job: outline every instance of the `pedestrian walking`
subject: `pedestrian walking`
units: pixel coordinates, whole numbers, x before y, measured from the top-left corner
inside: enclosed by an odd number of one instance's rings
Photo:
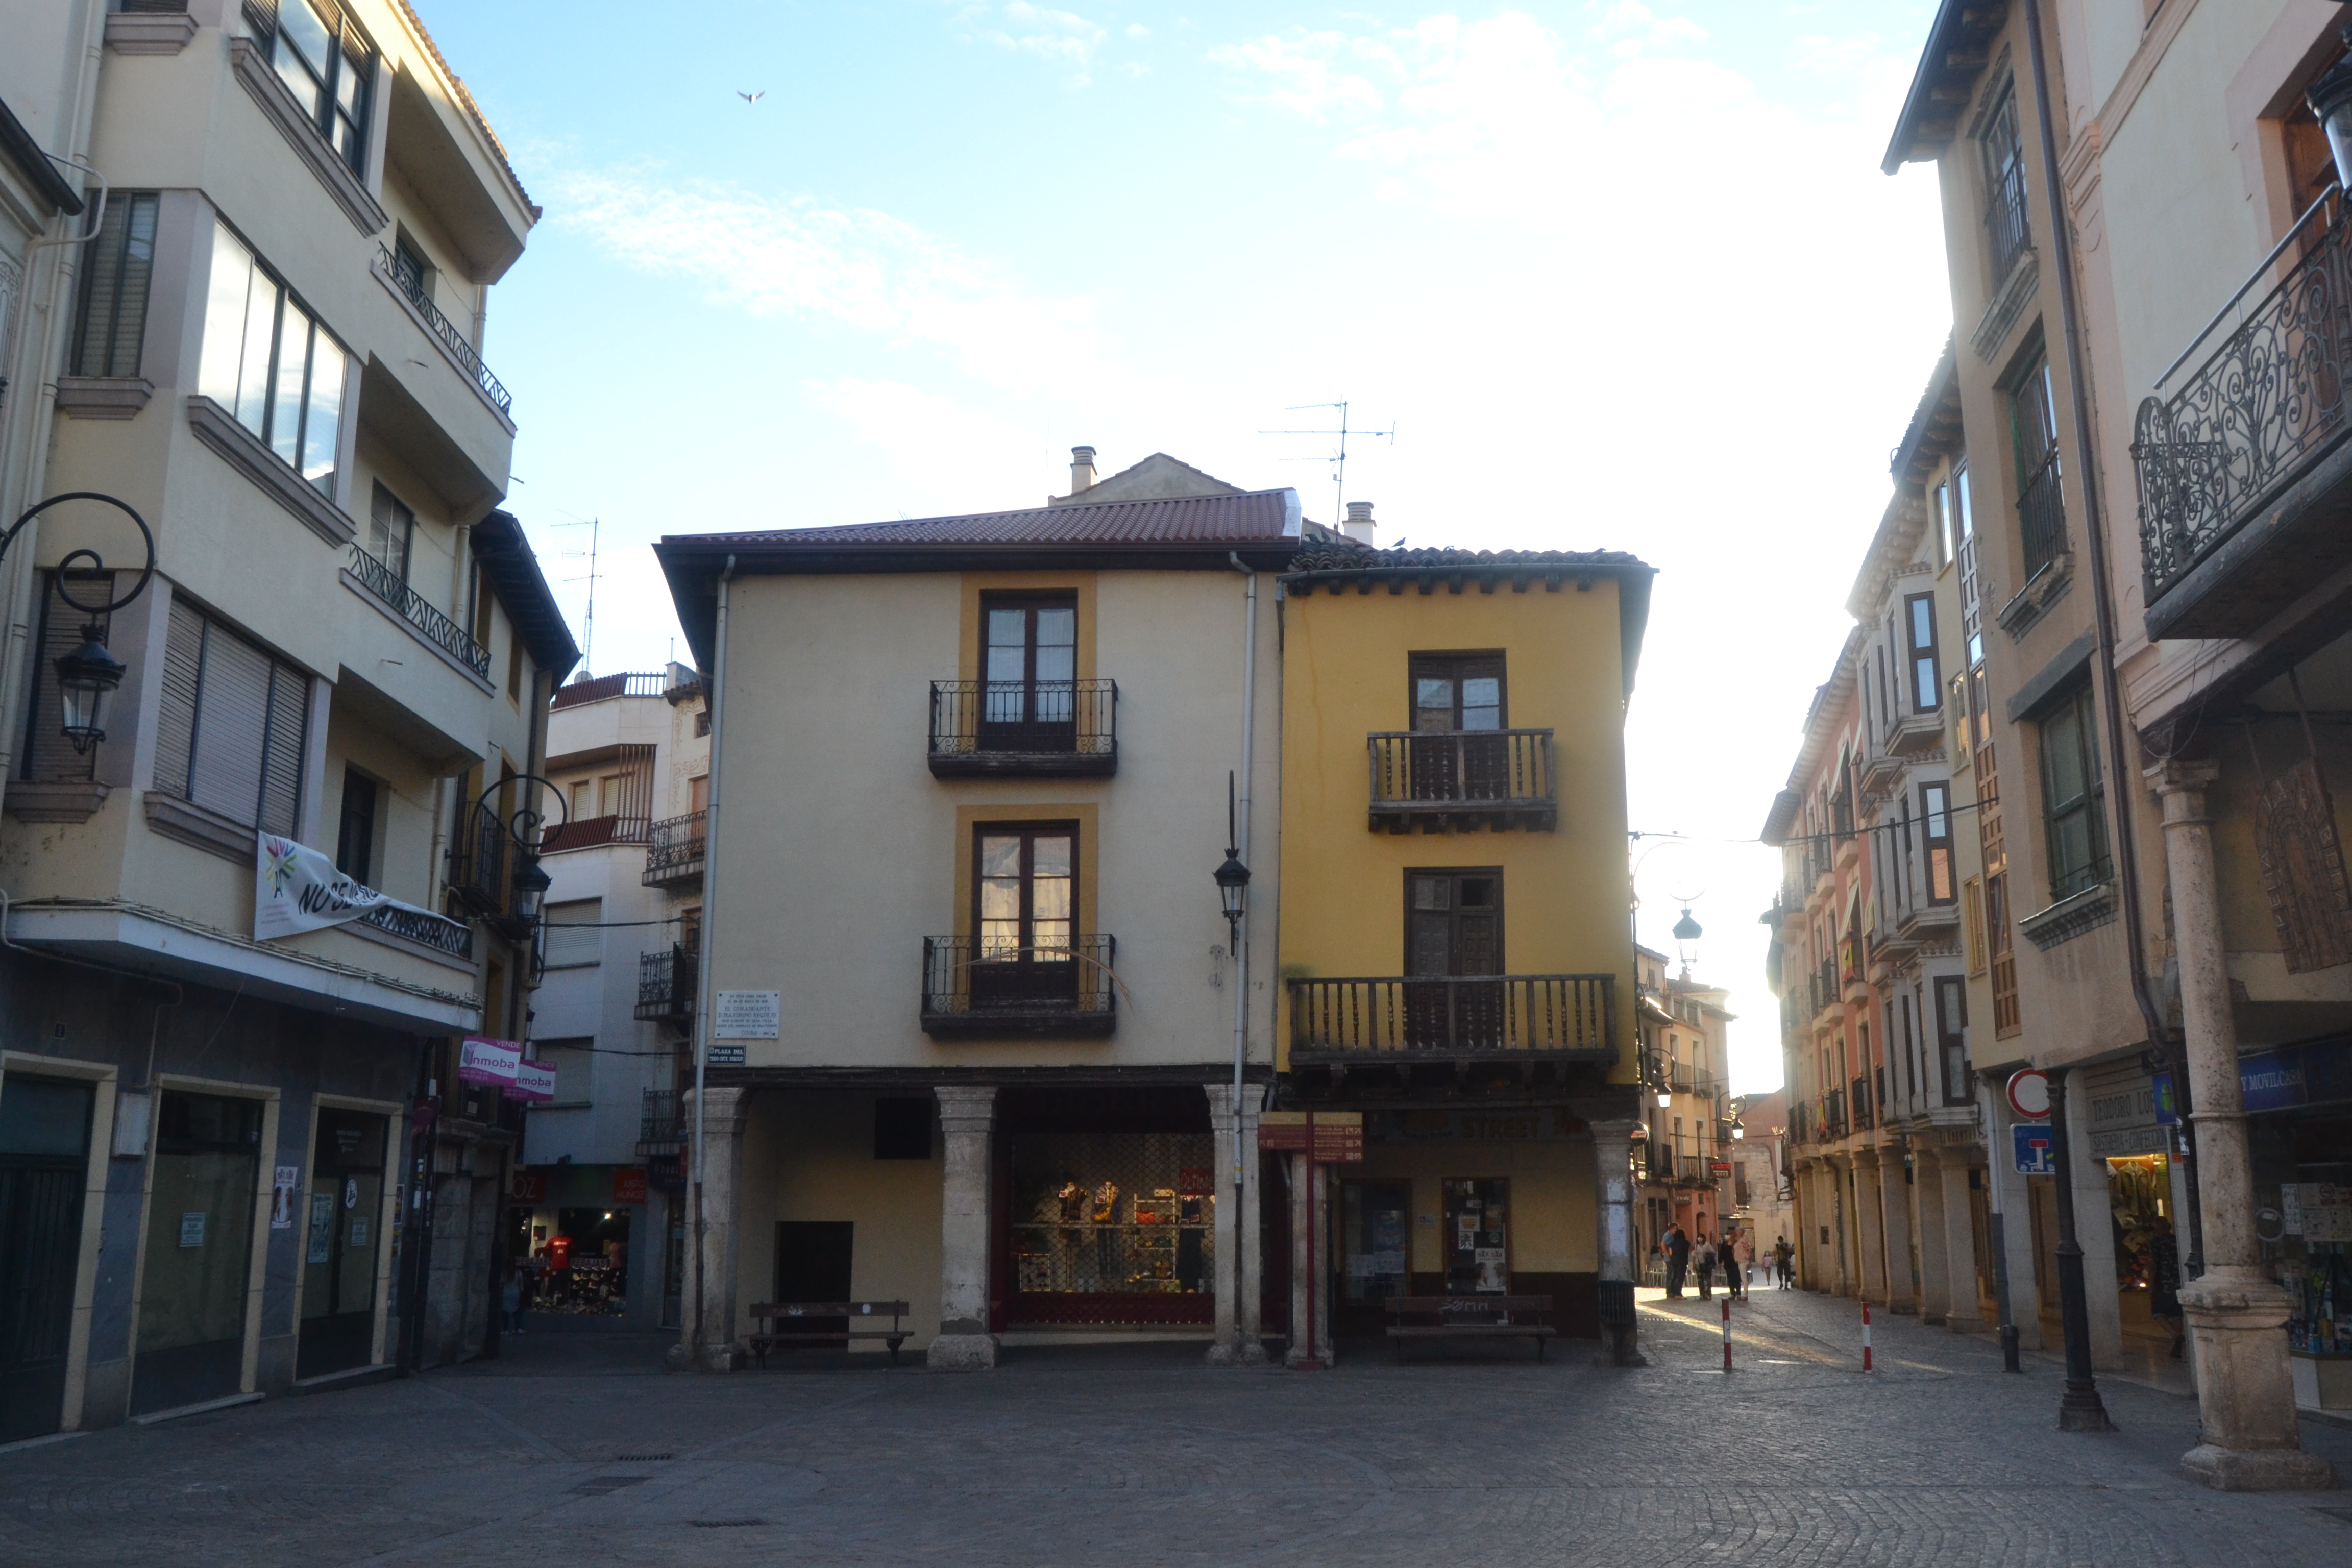
[[[1771,1255],[1776,1281],[1776,1289],[1791,1289],[1793,1248],[1784,1234],[1777,1237]]]
[[[1692,1262],[1696,1274],[1698,1298],[1703,1300],[1710,1300],[1710,1289],[1717,1261],[1717,1247],[1702,1234],[1692,1254]]]
[[[1739,1296],[1744,1299],[1748,1296],[1751,1286],[1755,1254],[1752,1232],[1737,1232],[1733,1247]]]
[[[1669,1299],[1679,1299],[1682,1295],[1685,1279],[1692,1251],[1691,1242],[1679,1225],[1670,1227],[1664,1244],[1666,1259],[1666,1294]]]
[[[501,1301],[505,1331],[520,1335],[523,1331],[523,1297],[526,1270],[525,1265],[518,1263],[509,1272],[502,1287]]]

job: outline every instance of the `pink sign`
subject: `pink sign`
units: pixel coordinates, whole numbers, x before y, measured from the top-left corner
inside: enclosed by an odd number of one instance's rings
[[[461,1042],[461,1054],[457,1077],[461,1082],[510,1086],[517,1082],[521,1058],[521,1047],[518,1042],[467,1036]]]
[[[502,1087],[504,1098],[528,1103],[544,1103],[554,1099],[555,1069],[554,1064],[525,1058],[520,1061],[516,1080]]]

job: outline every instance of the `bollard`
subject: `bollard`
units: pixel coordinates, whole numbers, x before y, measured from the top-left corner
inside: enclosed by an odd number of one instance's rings
[[[1873,1370],[1873,1357],[1871,1333],[1870,1306],[1866,1297],[1862,1303],[1863,1369],[1866,1373]]]
[[[1722,1341],[1723,1370],[1727,1374],[1733,1372],[1730,1300],[1727,1296],[1722,1303]]]

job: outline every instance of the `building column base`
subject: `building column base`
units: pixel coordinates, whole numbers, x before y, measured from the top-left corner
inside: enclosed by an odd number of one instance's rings
[[[992,1370],[997,1364],[1001,1343],[995,1335],[975,1331],[943,1331],[933,1339],[926,1353],[926,1363],[929,1370],[948,1372],[970,1372]]]
[[[1286,1351],[1282,1363],[1291,1370],[1329,1370],[1335,1363],[1335,1357],[1328,1347],[1322,1348],[1311,1357],[1304,1346],[1294,1346]]]
[[[1211,1345],[1204,1355],[1204,1363],[1211,1366],[1261,1366],[1266,1364],[1268,1359],[1263,1344],[1252,1335],[1237,1335],[1231,1339],[1220,1341]]]
[[[2184,1477],[2215,1490],[2236,1491],[2326,1490],[2336,1488],[2335,1468],[2327,1460],[2296,1448],[2252,1450],[2228,1449],[2204,1443],[2184,1454],[2179,1466]]]
[[[2194,1368],[2203,1441],[2181,1458],[2183,1475],[2217,1490],[2331,1489],[2336,1483],[2332,1465],[2303,1451],[2283,1328],[2293,1310],[2289,1296],[2253,1268],[2217,1267],[2179,1292],[2188,1331],[2194,1341]]]

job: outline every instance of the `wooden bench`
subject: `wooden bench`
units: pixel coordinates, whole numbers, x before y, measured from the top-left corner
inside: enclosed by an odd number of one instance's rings
[[[749,1337],[748,1344],[763,1370],[768,1351],[799,1345],[818,1345],[846,1348],[852,1340],[880,1340],[886,1342],[893,1366],[898,1365],[899,1348],[911,1333],[902,1324],[909,1305],[902,1301],[884,1301],[763,1303],[751,1306],[750,1315],[761,1330]],[[824,1320],[839,1321],[841,1328],[815,1326]],[[891,1326],[882,1329],[875,1320],[887,1316]]]
[[[1558,1331],[1539,1320],[1553,1308],[1549,1296],[1469,1296],[1392,1298],[1388,1303],[1396,1321],[1387,1331],[1399,1362],[1407,1341],[1525,1338],[1535,1340],[1539,1363],[1543,1358],[1545,1342]]]

